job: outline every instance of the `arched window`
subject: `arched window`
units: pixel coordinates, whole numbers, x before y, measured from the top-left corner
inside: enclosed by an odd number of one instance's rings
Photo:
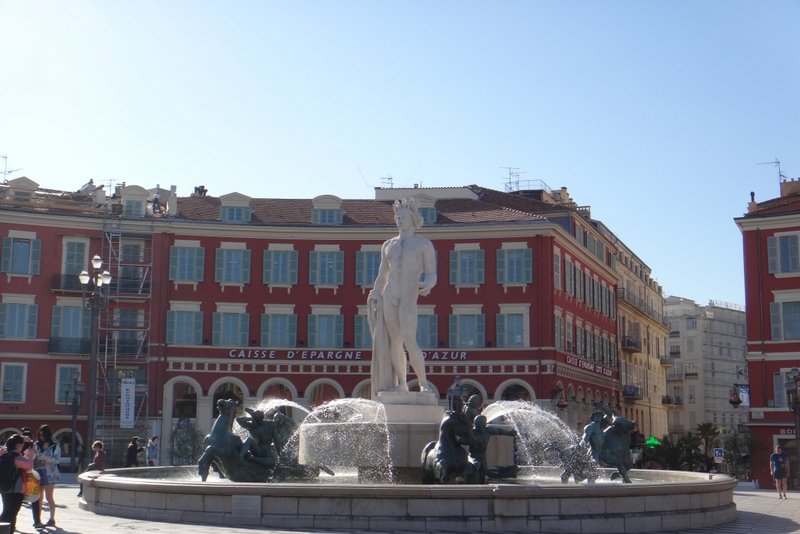
[[[183,382],[176,382],[173,386],[173,407],[172,418],[196,418],[197,414],[197,392],[193,385]]]

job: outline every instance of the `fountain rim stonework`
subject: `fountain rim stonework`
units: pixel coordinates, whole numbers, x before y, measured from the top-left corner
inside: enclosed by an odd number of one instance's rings
[[[483,532],[658,532],[709,527],[733,521],[737,514],[732,492],[738,481],[726,475],[676,471],[630,470],[636,484],[602,483],[573,485],[528,483],[522,484],[449,485],[362,484],[242,483],[152,479],[141,475],[177,476],[190,473],[186,467],[148,467],[88,472],[79,476],[85,491],[80,507],[96,513],[144,520],[238,526],[259,526],[278,529],[321,529]]]

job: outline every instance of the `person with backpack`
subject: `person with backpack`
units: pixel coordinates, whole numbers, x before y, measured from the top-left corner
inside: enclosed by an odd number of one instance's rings
[[[144,447],[140,447],[138,442],[139,438],[138,436],[133,436],[131,439],[126,452],[126,458],[125,467],[139,467],[138,454],[144,451],[146,449]]]
[[[56,527],[55,516],[56,505],[54,499],[55,484],[61,479],[58,467],[61,457],[60,444],[53,440],[51,428],[47,425],[43,425],[38,429],[37,438],[34,444],[35,456],[35,469],[40,476],[42,495],[38,502],[31,505],[34,524],[34,528],[39,529],[47,527]],[[43,506],[44,495],[47,499],[50,516],[49,520],[46,524],[41,523],[41,513]]]
[[[17,515],[21,507],[24,498],[25,478],[25,473],[33,468],[33,461],[34,451],[30,447],[23,454],[22,449],[25,441],[22,435],[14,434],[6,440],[5,448],[0,456],[0,491],[2,491],[2,500],[3,510],[0,516],[0,522],[10,523],[10,533],[15,531]]]

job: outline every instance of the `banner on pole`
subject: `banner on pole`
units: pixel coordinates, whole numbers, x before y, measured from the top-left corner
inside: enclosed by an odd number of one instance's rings
[[[120,406],[120,428],[126,429],[130,429],[134,428],[135,412],[135,378],[125,378],[121,380],[120,389],[121,393]]]

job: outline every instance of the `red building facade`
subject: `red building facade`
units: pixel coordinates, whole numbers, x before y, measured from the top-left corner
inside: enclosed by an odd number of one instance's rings
[[[376,190],[376,200],[344,200],[328,195],[302,200],[258,199],[235,193],[212,198],[201,191],[180,199],[173,190],[117,187],[113,195],[89,184],[78,193],[52,192],[23,177],[0,188],[0,235],[3,239],[0,350],[0,433],[49,423],[67,450],[74,413],[77,443],[87,440],[88,402],[96,402],[95,436],[120,451],[131,435],[161,435],[164,463],[193,462],[197,437],[211,428],[216,398],[237,397],[248,407],[267,397],[283,397],[309,408],[334,398],[369,397],[371,347],[365,316],[366,299],[375,277],[381,242],[395,235],[392,200],[415,195],[426,223],[420,232],[433,241],[437,256],[437,285],[429,296],[419,299],[418,339],[425,353],[428,378],[443,404],[458,376],[463,393],[478,393],[485,401],[523,399],[556,412],[577,430],[586,423],[594,399],[619,407],[619,372],[616,297],[615,246],[568,197],[566,190],[505,193],[478,187]],[[98,254],[112,278],[90,311],[77,274]],[[93,399],[75,397],[76,384],[88,382],[93,349],[99,365]]]
[[[772,483],[769,468],[769,456],[778,444],[790,455],[793,475],[798,473],[796,426],[797,403],[792,401],[798,386],[791,370],[800,368],[800,268],[798,257],[798,244],[800,240],[800,180],[785,181],[781,183],[781,197],[758,203],[752,197],[747,214],[735,220],[743,235],[746,309],[747,361],[750,383],[750,418],[748,426],[751,439],[750,450],[752,473],[762,487],[770,487]]]

